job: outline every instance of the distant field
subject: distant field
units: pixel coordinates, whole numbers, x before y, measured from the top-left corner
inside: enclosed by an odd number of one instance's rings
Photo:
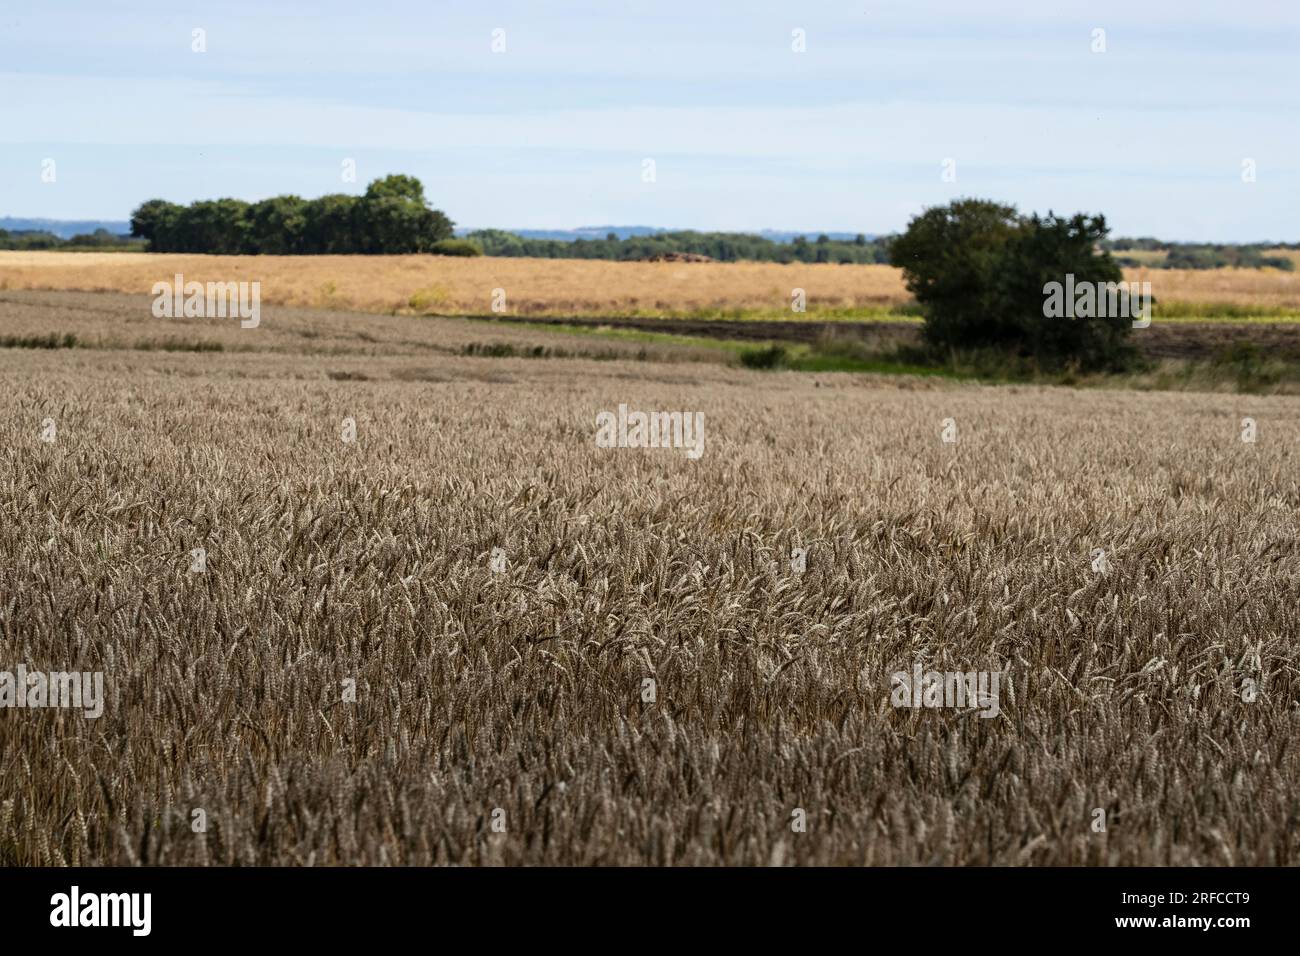
[[[1266,250],[1266,255],[1288,258],[1300,269],[1300,250],[1283,248]]]
[[[122,253],[0,252],[0,289],[112,291],[147,294],[154,283],[182,272],[189,281],[261,281],[263,303],[396,314],[492,315],[494,289],[505,290],[505,314],[523,316],[606,316],[727,319],[800,318],[790,309],[793,289],[806,290],[808,319],[915,319],[914,306],[898,269],[879,265],[740,263],[618,263],[606,261],[492,258],[470,259],[418,256],[227,257]],[[1198,271],[1135,269],[1126,271],[1128,280],[1150,280],[1160,318],[1300,320],[1300,274],[1263,270]]]
[[[1122,257],[1136,260],[1144,266],[1156,265],[1164,262],[1168,255],[1167,250],[1150,250],[1132,249],[1114,253],[1117,258]]]

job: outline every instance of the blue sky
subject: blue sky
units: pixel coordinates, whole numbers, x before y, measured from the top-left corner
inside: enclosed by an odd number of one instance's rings
[[[0,215],[122,219],[142,200],[359,192],[375,176],[403,171],[421,177],[434,204],[465,227],[565,228],[609,223],[731,230],[768,228],[884,232],[900,229],[919,210],[964,194],[1001,199],[1026,210],[1104,212],[1115,234],[1224,241],[1300,240],[1300,4],[1293,2],[965,2],[680,2],[676,0],[405,2],[48,2],[0,6]],[[206,30],[206,53],[192,52],[194,29]],[[357,162],[357,182],[342,181],[343,160]],[[55,182],[41,182],[45,159],[55,160]],[[1241,181],[1245,159],[1255,161],[1256,182]],[[955,160],[956,182],[941,178],[944,159]],[[1095,29],[1105,30],[1105,53],[1093,53]],[[792,50],[795,29],[805,31],[806,52]],[[646,158],[655,160],[655,182],[642,181]],[[495,29],[504,30],[505,52],[491,50]]]

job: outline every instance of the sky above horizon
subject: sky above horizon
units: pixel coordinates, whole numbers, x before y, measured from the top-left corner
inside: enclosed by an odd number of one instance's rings
[[[923,209],[964,195],[1003,200],[1027,212],[1102,212],[1115,235],[1210,241],[1300,241],[1300,3],[1151,2],[770,2],[425,2],[71,2],[0,6],[0,216],[124,220],[141,201],[361,192],[376,177],[398,171],[420,177],[432,204],[466,227],[559,228],[609,224],[724,230],[897,231]],[[194,52],[194,30],[203,29],[206,52]],[[356,182],[344,181],[346,160],[355,162]]]

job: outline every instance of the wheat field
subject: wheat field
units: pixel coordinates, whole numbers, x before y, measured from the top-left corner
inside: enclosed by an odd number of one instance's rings
[[[268,308],[258,330],[226,330],[224,352],[146,350],[107,333],[107,319],[148,309],[144,297],[0,295],[0,328],[27,328],[54,314],[90,348],[0,350],[5,413],[0,422],[0,665],[103,672],[106,698],[98,720],[63,710],[0,710],[0,864],[1021,864],[1294,864],[1300,860],[1300,673],[1297,668],[1300,472],[1300,399],[984,386],[915,379],[757,372],[665,354],[581,355],[581,339],[480,323]],[[917,665],[1003,674],[999,714],[894,706],[890,675]],[[620,405],[703,413],[705,452],[695,462],[675,448],[597,448],[595,417]],[[570,351],[537,358],[485,358],[470,346],[559,344]],[[1257,421],[1257,440],[1241,441],[1245,416]]]
[[[758,317],[827,319],[888,315],[911,304],[900,269],[883,265],[628,262],[420,256],[206,256],[166,254],[0,251],[0,289],[109,291],[147,295],[155,282],[170,282],[178,272],[189,281],[259,281],[266,304],[396,314],[562,316]],[[1211,315],[1216,307],[1286,313],[1300,311],[1300,274],[1268,270],[1227,269],[1202,271],[1127,269],[1127,281],[1150,281],[1158,304],[1173,309],[1195,306]],[[805,290],[808,311],[796,314],[791,308],[793,289]]]

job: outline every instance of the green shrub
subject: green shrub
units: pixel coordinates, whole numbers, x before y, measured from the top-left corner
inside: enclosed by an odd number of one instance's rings
[[[932,346],[945,350],[993,349],[1031,360],[1046,370],[1068,366],[1089,369],[1123,366],[1133,354],[1124,341],[1133,320],[1125,315],[1083,318],[1051,317],[1046,314],[1047,285],[1073,276],[1073,284],[1123,282],[1122,273],[1109,254],[1099,248],[1107,233],[1104,217],[1078,214],[1070,218],[1020,216],[1013,207],[982,200],[966,199],[928,210],[913,219],[905,233],[892,242],[891,262],[903,269],[908,286],[925,313],[924,337]]]
[[[789,357],[786,349],[778,344],[765,347],[744,350],[740,355],[740,363],[747,368],[771,370],[785,366]]]
[[[444,239],[432,245],[430,252],[436,255],[474,257],[483,255],[483,250],[475,243],[466,239]]]

